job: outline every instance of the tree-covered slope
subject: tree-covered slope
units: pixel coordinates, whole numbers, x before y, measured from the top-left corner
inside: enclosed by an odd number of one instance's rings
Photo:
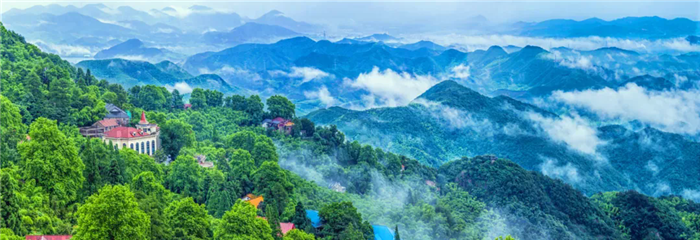
[[[567,143],[567,137],[560,138],[552,134],[553,129],[563,127],[567,124],[574,123],[575,119],[561,117],[532,105],[520,102],[507,97],[487,97],[451,81],[447,81],[434,86],[407,106],[356,111],[336,107],[315,111],[306,116],[321,125],[336,125],[351,139],[366,143],[415,158],[425,164],[438,166],[444,162],[463,156],[472,156],[491,154],[510,159],[526,169],[539,171],[562,179],[588,194],[603,191],[635,189],[647,194],[680,193],[687,189],[694,189],[699,182],[697,178],[687,178],[685,174],[698,174],[697,154],[699,144],[681,136],[650,129],[635,132],[616,125],[591,129],[603,143],[588,152]],[[657,191],[662,186],[671,186],[662,192]]]

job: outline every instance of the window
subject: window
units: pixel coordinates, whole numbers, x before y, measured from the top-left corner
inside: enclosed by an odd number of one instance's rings
[[[139,145],[140,144],[136,143],[136,149],[135,149],[138,153],[139,151]]]
[[[134,147],[133,143],[132,142],[130,145],[130,149],[132,149],[133,151]]]
[[[156,145],[155,140],[152,140],[151,146],[152,148],[152,153],[155,154],[156,149]]]
[[[124,143],[123,142],[122,149],[126,148],[126,143]]]
[[[146,153],[149,155],[151,155],[150,146],[150,142],[147,141],[146,144]]]
[[[144,143],[145,142],[141,142],[141,153],[144,153],[145,152]]]

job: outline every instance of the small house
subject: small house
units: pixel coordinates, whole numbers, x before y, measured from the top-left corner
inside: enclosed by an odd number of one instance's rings
[[[295,228],[295,227],[294,223],[292,223],[280,222],[280,228],[283,235],[284,235],[288,232]]]
[[[256,208],[258,208],[259,204],[264,201],[264,200],[263,196],[257,196],[253,194],[250,193],[248,194],[242,198],[242,200],[248,202],[254,206]]]
[[[266,119],[260,124],[263,128],[276,130],[282,132],[286,134],[290,134],[294,125],[295,125],[293,121],[288,119],[280,118],[282,117],[276,117],[278,118],[270,119]]]
[[[394,233],[389,227],[381,225],[372,225],[373,230],[374,232],[375,240],[394,240]]]
[[[319,228],[323,225],[318,211],[314,210],[306,210],[306,214],[307,218],[309,218],[311,222],[313,227],[318,229]]]

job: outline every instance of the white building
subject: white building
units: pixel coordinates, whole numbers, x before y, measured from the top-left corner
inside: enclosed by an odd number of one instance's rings
[[[141,119],[135,128],[122,126],[117,127],[105,132],[102,138],[105,143],[111,141],[113,145],[119,149],[129,148],[143,154],[154,155],[156,150],[160,149],[159,132],[159,128],[156,124],[152,124],[147,121],[144,112],[142,112]]]

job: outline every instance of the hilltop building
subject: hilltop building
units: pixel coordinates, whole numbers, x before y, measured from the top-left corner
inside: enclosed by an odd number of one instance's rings
[[[156,150],[160,149],[159,128],[156,124],[149,123],[146,119],[145,112],[142,112],[141,119],[137,125],[136,123],[136,128],[124,126],[119,126],[104,132],[102,139],[105,143],[111,141],[115,148],[121,149],[126,148],[132,149],[142,154],[154,155]]]
[[[104,118],[90,126],[80,128],[80,132],[82,136],[89,137],[103,137],[104,133],[114,128],[121,126],[127,126],[129,122],[130,118],[130,114],[127,112],[112,104],[106,104],[105,108],[108,112]]]
[[[263,120],[261,126],[266,129],[271,129],[276,130],[282,132],[286,134],[290,134],[294,125],[294,123],[292,120],[286,119],[279,117],[272,119],[267,119]]]

